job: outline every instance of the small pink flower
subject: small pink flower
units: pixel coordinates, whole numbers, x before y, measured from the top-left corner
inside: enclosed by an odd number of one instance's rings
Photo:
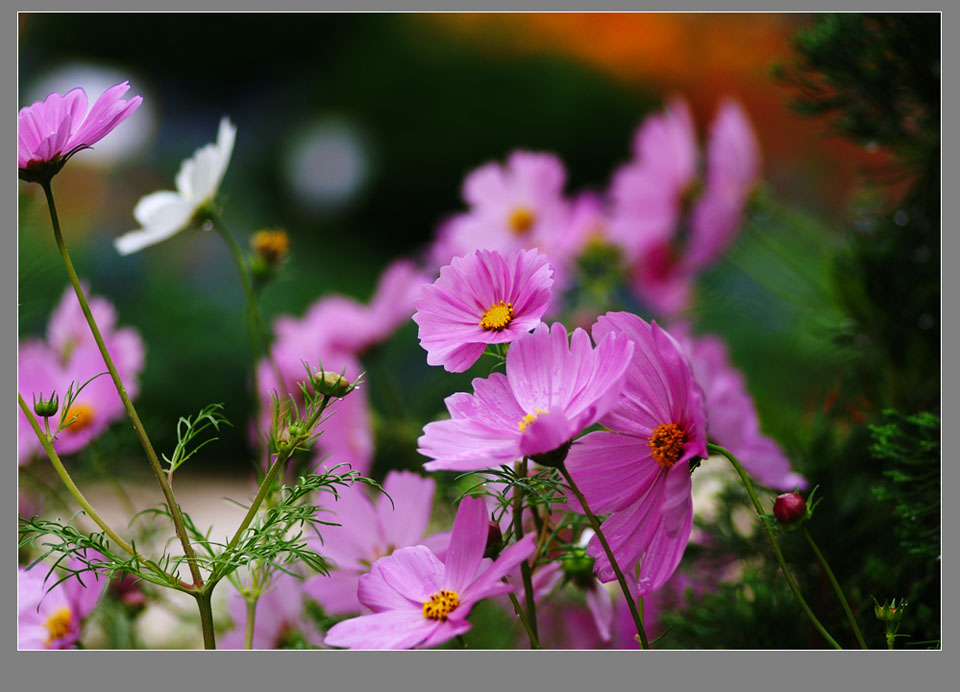
[[[454,260],[440,271],[440,276],[435,283],[423,287],[413,319],[419,326],[419,340],[428,354],[427,361],[429,365],[442,365],[448,372],[463,372],[476,362],[488,344],[509,342],[536,327],[547,308],[551,296],[552,272],[547,257],[534,250],[515,252],[505,256],[497,252],[479,250]]]
[[[762,434],[756,409],[742,374],[732,366],[725,343],[717,336],[691,337],[688,325],[680,324],[671,328],[690,360],[696,381],[703,389],[709,422],[709,438],[732,452],[754,479],[771,488],[785,490],[808,486],[806,479],[792,471],[790,462],[774,440]]]
[[[58,577],[54,574],[47,578],[49,567],[40,562],[29,570],[22,567],[18,568],[18,639],[19,649],[62,649],[73,648],[81,634],[84,621],[94,609],[108,581],[106,577],[91,569],[101,560],[96,553],[91,552],[90,557],[83,560],[72,556],[67,562],[67,568],[80,572],[57,584]]]
[[[79,151],[92,146],[133,113],[143,100],[139,95],[125,101],[121,97],[129,88],[129,83],[125,81],[106,90],[87,113],[87,96],[82,88],[73,89],[63,96],[53,92],[42,102],[37,102],[20,110],[18,116],[18,162],[19,174],[22,179],[35,182],[47,179],[58,172],[70,157]]]
[[[426,543],[435,551],[446,550],[449,534],[439,543],[423,539],[430,517],[436,482],[408,471],[390,471],[383,484],[384,491],[372,502],[363,490],[363,484],[356,484],[342,491],[336,501],[322,499],[320,520],[341,524],[322,531],[323,540],[313,548],[336,564],[329,576],[315,575],[304,583],[304,591],[320,604],[328,614],[343,614],[361,611],[361,605],[357,598],[358,580],[376,560],[404,547]]]
[[[706,415],[702,392],[693,377],[692,370],[677,342],[657,326],[628,313],[609,313],[599,318],[593,329],[594,338],[605,339],[613,335],[628,338],[635,346],[619,402],[600,422],[612,432],[589,433],[570,448],[566,466],[595,514],[610,514],[601,527],[622,571],[631,576],[639,563],[638,595],[643,595],[659,588],[673,573],[689,540],[693,518],[689,461],[695,457],[706,458]],[[597,538],[588,546],[588,554],[596,559],[595,568],[601,581],[612,581],[616,576]]]
[[[331,646],[355,649],[391,649],[428,648],[442,643],[469,630],[472,624],[466,619],[477,601],[511,591],[513,587],[500,579],[533,553],[536,537],[532,534],[506,549],[495,562],[483,557],[488,533],[488,515],[483,500],[467,496],[462,500],[456,517],[446,558],[442,563],[426,546],[407,547],[379,560],[372,565],[369,573],[359,578],[358,601],[375,612],[336,624],[327,632],[326,643]]]
[[[581,329],[575,330],[569,343],[565,326],[556,322],[551,328],[542,322],[533,333],[522,334],[512,343],[506,359],[506,374],[494,373],[488,379],[473,379],[474,394],[457,393],[444,400],[452,418],[427,424],[419,441],[419,453],[432,459],[423,466],[428,470],[476,471],[509,463],[524,456],[543,454],[560,448],[606,414],[618,399],[633,350],[630,340],[611,335],[592,348],[589,336]]]
[[[304,616],[305,594],[303,582],[291,574],[280,573],[270,587],[259,596],[254,622],[252,649],[281,649],[292,643],[294,635],[301,635],[308,644],[319,647],[324,644],[323,636],[312,622]],[[219,649],[245,649],[246,600],[235,590],[231,593],[229,607],[233,628],[217,639]]]

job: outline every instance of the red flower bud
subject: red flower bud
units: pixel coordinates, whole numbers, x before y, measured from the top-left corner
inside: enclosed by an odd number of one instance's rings
[[[502,532],[497,522],[490,520],[488,526],[488,535],[484,553],[484,557],[495,559],[499,554],[503,546]]]
[[[793,524],[807,516],[807,508],[806,503],[802,496],[795,492],[782,494],[777,497],[774,504],[773,512],[778,521],[783,524]]]

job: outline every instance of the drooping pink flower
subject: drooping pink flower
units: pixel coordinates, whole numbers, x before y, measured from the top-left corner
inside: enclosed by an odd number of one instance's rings
[[[774,489],[787,490],[807,486],[806,479],[792,471],[790,462],[775,441],[762,434],[756,409],[742,374],[732,366],[725,343],[718,337],[710,335],[697,337],[691,336],[688,325],[680,324],[670,328],[690,360],[696,380],[703,390],[709,422],[709,438],[733,453],[752,477],[761,483]]]
[[[474,394],[457,393],[444,400],[452,418],[427,424],[419,441],[419,452],[432,460],[423,465],[426,470],[474,471],[510,463],[524,456],[544,454],[559,449],[606,414],[616,402],[624,382],[623,376],[634,350],[630,340],[613,335],[603,339],[593,349],[589,336],[581,329],[575,330],[569,343],[565,326],[556,322],[551,328],[542,322],[533,333],[521,335],[512,343],[506,359],[506,375],[494,373],[488,379],[473,379]]]
[[[283,648],[293,643],[294,638],[298,635],[307,643],[313,646],[321,646],[325,643],[322,634],[305,615],[305,594],[303,582],[291,574],[279,573],[272,585],[259,596],[254,621],[252,648],[258,650]],[[233,627],[218,638],[217,644],[220,649],[245,649],[246,601],[239,592],[233,590],[230,596],[229,609]]]
[[[54,91],[42,102],[37,102],[20,110],[18,116],[18,166],[20,178],[30,181],[40,181],[57,173],[71,156],[99,141],[136,110],[143,98],[137,95],[126,101],[121,98],[129,88],[129,83],[125,81],[107,89],[87,112],[87,96],[82,88],[73,89],[63,96]]]
[[[757,144],[743,110],[730,100],[723,104],[711,128],[706,157],[706,172],[701,183],[698,145],[689,109],[683,100],[674,97],[663,112],[648,117],[636,134],[633,160],[615,173],[611,186],[612,212],[611,238],[622,247],[632,267],[632,283],[639,295],[660,314],[675,314],[688,306],[695,275],[713,261],[728,247],[741,223],[744,208],[759,172],[759,156]]]
[[[469,630],[471,625],[467,618],[475,602],[511,591],[513,587],[500,579],[533,553],[536,537],[531,534],[505,550],[495,562],[483,557],[488,534],[488,516],[484,501],[467,496],[462,500],[456,516],[446,559],[442,562],[426,547],[421,545],[401,549],[373,563],[369,573],[360,578],[358,596],[360,602],[375,612],[336,624],[327,632],[326,643],[331,646],[355,649],[391,649],[428,648],[442,643]]]
[[[678,342],[656,325],[629,313],[609,313],[599,318],[593,329],[594,338],[605,339],[614,334],[627,337],[636,346],[619,402],[600,422],[611,431],[589,433],[570,448],[566,466],[595,514],[611,514],[602,524],[603,532],[623,572],[633,576],[634,566],[639,565],[638,594],[643,595],[656,589],[673,574],[689,539],[693,518],[689,462],[695,457],[706,458],[706,414],[702,393]],[[596,559],[595,569],[602,582],[612,581],[616,576],[597,538],[592,541],[587,552]]]
[[[423,286],[413,319],[419,326],[419,341],[427,353],[427,362],[431,365],[442,365],[448,372],[464,372],[477,361],[488,344],[512,342],[518,335],[528,332],[537,326],[550,301],[553,272],[546,257],[535,250],[518,251],[505,256],[499,252],[479,250],[465,256],[456,258],[440,270],[440,276],[434,284]]]
[[[438,543],[422,537],[429,521],[436,482],[408,471],[390,471],[383,483],[384,491],[373,502],[364,491],[364,484],[356,484],[340,492],[338,500],[334,501],[325,494],[321,501],[321,520],[341,524],[322,531],[323,540],[315,542],[313,549],[334,562],[335,568],[328,576],[316,575],[305,581],[304,590],[330,614],[343,614],[361,611],[361,605],[357,597],[358,579],[369,571],[370,565],[380,558],[392,554],[395,550],[413,545],[426,544],[434,550],[446,550],[449,535]]]
[[[70,557],[67,562],[67,568],[81,573],[72,575],[58,584],[56,574],[48,576],[49,568],[41,562],[28,570],[22,567],[18,568],[18,649],[63,649],[72,648],[80,638],[84,621],[94,609],[107,582],[107,578],[96,571],[95,567],[102,557],[91,551],[89,558]]]

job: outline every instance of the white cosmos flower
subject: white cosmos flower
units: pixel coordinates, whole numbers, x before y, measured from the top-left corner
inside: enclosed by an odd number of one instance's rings
[[[236,129],[226,116],[220,122],[216,143],[206,145],[197,150],[192,157],[184,161],[175,179],[177,191],[157,191],[142,197],[132,212],[142,228],[130,231],[115,239],[114,244],[120,254],[126,255],[162,241],[189,227],[197,212],[212,201],[218,190],[231,157],[235,141]]]

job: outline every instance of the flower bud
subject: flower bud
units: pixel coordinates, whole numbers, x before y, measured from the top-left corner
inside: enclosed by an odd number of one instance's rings
[[[488,524],[488,534],[484,553],[483,557],[494,559],[499,555],[503,545],[502,533],[498,523],[496,521],[490,520]]]
[[[594,580],[594,567],[595,559],[587,554],[586,549],[582,547],[575,547],[561,557],[560,561],[566,580],[572,582],[582,588],[587,588],[593,584]]]
[[[252,255],[250,265],[252,273],[257,280],[262,282],[273,278],[278,270],[288,257],[290,249],[290,242],[288,234],[282,229],[267,230],[260,230],[252,236],[251,241]]]
[[[56,393],[52,393],[49,399],[44,400],[41,393],[41,399],[34,401],[34,412],[38,417],[47,418],[54,416],[58,412],[59,406],[59,401]]]
[[[785,493],[778,496],[774,502],[773,512],[777,520],[782,524],[788,525],[796,523],[807,518],[808,513],[806,503],[802,496],[795,492],[793,493]]]
[[[339,373],[328,371],[323,371],[313,376],[312,381],[313,386],[319,394],[339,398],[344,396],[352,390],[352,386],[346,378]]]
[[[881,604],[875,600],[875,615],[878,620],[887,623],[899,623],[903,616],[903,610],[907,603],[906,599],[894,599],[888,603]]]

